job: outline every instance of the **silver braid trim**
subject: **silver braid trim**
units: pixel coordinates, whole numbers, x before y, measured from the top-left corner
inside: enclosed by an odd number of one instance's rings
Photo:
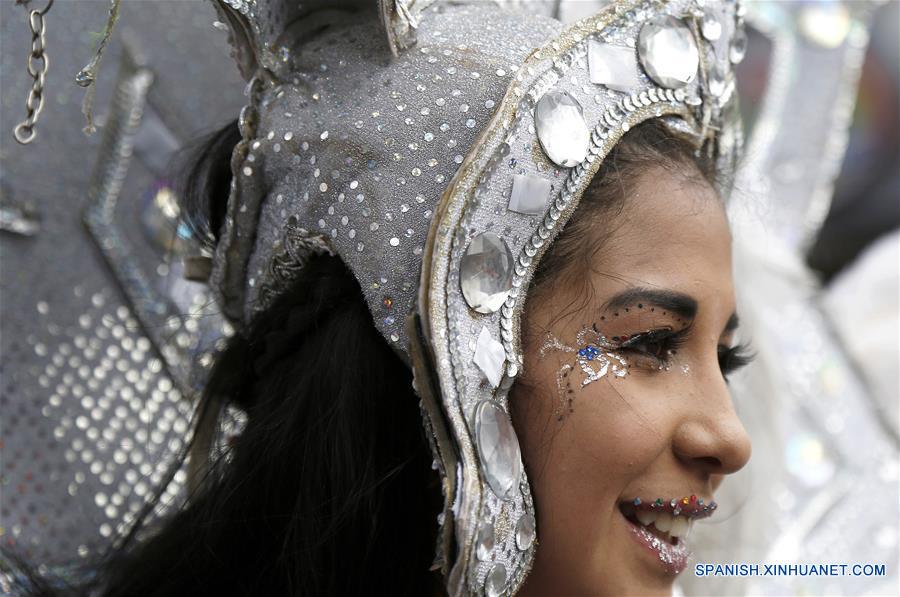
[[[336,254],[326,236],[312,232],[298,225],[297,217],[292,216],[285,227],[279,248],[274,254],[269,264],[253,310],[257,312],[267,309],[281,293],[294,281],[301,271],[314,256],[326,254],[332,256]]]

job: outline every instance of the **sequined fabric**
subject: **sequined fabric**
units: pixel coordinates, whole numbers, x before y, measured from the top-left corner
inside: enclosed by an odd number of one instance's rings
[[[552,19],[505,14],[490,6],[479,4],[438,6],[419,27],[417,47],[393,60],[377,23],[367,14],[346,18],[315,40],[291,49],[293,72],[292,81],[264,90],[260,97],[260,120],[245,157],[237,166],[239,200],[233,206],[231,232],[219,248],[219,259],[229,251],[231,256],[214,275],[214,283],[223,283],[226,312],[248,320],[258,308],[259,289],[270,287],[270,262],[285,250],[284,223],[291,214],[311,232],[325,236],[359,279],[377,327],[399,352],[406,353],[404,322],[414,303],[423,247],[435,205],[469,149],[487,123],[523,58],[561,27]],[[241,277],[240,260],[246,259],[246,274]]]
[[[82,220],[87,207],[95,203],[91,190],[98,174],[106,175],[112,163],[99,161],[106,128],[87,138],[82,132],[81,90],[72,79],[92,55],[85,32],[102,30],[108,6],[98,2],[56,2],[47,16],[49,67],[44,107],[34,143],[24,148],[14,143],[9,129],[22,118],[30,79],[25,69],[30,39],[24,9],[13,2],[0,2],[0,86],[2,90],[0,158],[1,207],[27,205],[37,227],[27,236],[4,227],[0,234],[0,418],[0,543],[47,567],[80,563],[104,550],[117,527],[141,506],[167,466],[167,457],[187,438],[192,406],[138,313],[133,279],[120,275],[132,266],[176,315],[211,301],[202,286],[179,282],[179,260],[168,258],[154,233],[166,230],[147,223],[160,215],[152,200],[171,183],[165,163],[180,144],[235,118],[242,104],[242,81],[229,58],[226,35],[212,25],[216,15],[207,4],[192,3],[124,2],[120,34],[113,37],[99,80],[94,115],[105,125],[114,120],[113,99],[122,80],[117,74],[124,56],[123,39],[142,54],[154,79],[146,90],[144,110],[135,121],[138,134],[118,176],[117,202],[109,215],[119,237],[105,239],[111,251],[127,245],[134,260],[116,271]],[[156,329],[171,342],[193,342],[196,336],[178,320],[170,330]],[[168,496],[177,494],[184,478],[180,473]],[[185,60],[184,56],[203,56],[203,60]]]

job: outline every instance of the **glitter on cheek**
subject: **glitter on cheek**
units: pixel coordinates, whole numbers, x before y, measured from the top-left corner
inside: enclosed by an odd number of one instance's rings
[[[570,373],[574,370],[576,365],[585,374],[579,387],[583,387],[610,374],[618,378],[626,376],[628,372],[628,362],[615,351],[615,346],[592,326],[586,326],[578,332],[574,347],[565,343],[551,333],[548,333],[538,355],[544,358],[550,352],[559,352],[575,355],[574,363],[564,361],[557,373],[558,404],[555,413],[559,420],[563,420],[565,412],[573,412],[572,403],[574,395],[571,385]]]

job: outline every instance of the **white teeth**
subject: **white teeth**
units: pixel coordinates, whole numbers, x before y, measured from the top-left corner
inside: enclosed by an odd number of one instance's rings
[[[641,525],[646,526],[654,525],[659,532],[668,533],[672,537],[676,537],[685,538],[689,535],[693,525],[693,520],[685,516],[679,515],[673,517],[670,513],[641,510],[636,510],[634,515]]]
[[[677,516],[672,519],[670,531],[669,532],[672,537],[682,537],[686,535],[689,527],[689,523],[687,518],[682,516]]]
[[[672,525],[672,517],[669,513],[661,512],[658,516],[654,524],[659,531],[664,532],[668,532]]]
[[[639,522],[645,526],[649,526],[651,524],[657,519],[658,513],[654,512],[646,511],[636,511],[635,515]]]

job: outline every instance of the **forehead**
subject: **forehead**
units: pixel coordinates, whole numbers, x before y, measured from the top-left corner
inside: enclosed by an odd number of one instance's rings
[[[657,287],[687,293],[701,302],[721,302],[734,306],[731,254],[731,235],[723,206],[716,193],[706,182],[661,167],[642,173],[627,199],[623,209],[606,228],[602,248],[595,256],[592,263],[594,290],[601,294],[618,291],[631,286]]]

